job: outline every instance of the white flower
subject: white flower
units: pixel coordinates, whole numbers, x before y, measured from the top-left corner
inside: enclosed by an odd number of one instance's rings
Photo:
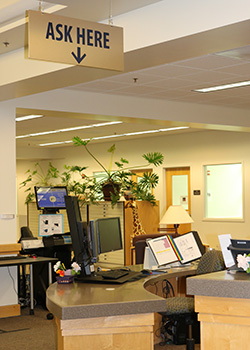
[[[55,272],[60,268],[61,262],[59,261],[53,266],[55,267],[53,267]]]
[[[71,265],[71,266],[76,273],[80,271],[81,269],[81,267],[75,262],[74,261]]]
[[[237,257],[238,267],[243,269],[245,272],[249,267],[250,257],[248,257],[245,253],[244,255],[238,254]]]
[[[71,276],[71,269],[67,269],[65,272],[65,276]]]

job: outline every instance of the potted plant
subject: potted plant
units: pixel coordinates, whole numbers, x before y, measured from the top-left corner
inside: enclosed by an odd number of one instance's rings
[[[61,173],[50,161],[47,169],[41,167],[40,162],[36,162],[33,168],[31,168],[26,171],[27,177],[25,180],[20,183],[20,188],[25,188],[25,193],[27,194],[25,200],[25,205],[35,200],[34,186],[55,186],[59,184],[63,186],[67,186],[68,193],[72,195],[78,196],[80,203],[97,203],[95,202],[101,198],[96,194],[101,191],[96,189],[99,187],[94,178],[91,178],[84,175],[84,171],[87,167],[64,165],[64,171]]]
[[[79,200],[80,204],[96,204],[97,201],[102,199],[101,196],[101,188],[97,180],[93,177],[88,176],[83,172],[88,167],[82,167],[77,165],[73,166],[64,165],[65,170],[60,177],[61,179],[61,183],[67,187],[69,194],[77,196]]]
[[[103,170],[104,174],[103,178],[92,183],[95,188],[93,190],[100,195],[100,189],[104,192],[104,200],[110,200],[113,206],[124,194],[129,189],[132,193],[134,199],[141,200],[146,200],[155,205],[155,198],[151,191],[151,189],[157,186],[159,179],[158,175],[152,172],[144,172],[140,182],[138,183],[132,180],[133,173],[130,169],[137,168],[144,168],[150,165],[158,166],[162,164],[164,159],[163,155],[159,152],[154,152],[141,155],[146,162],[147,163],[139,166],[128,166],[129,162],[126,158],[121,157],[119,161],[113,161],[115,149],[115,145],[113,145],[107,150],[111,155],[110,163],[108,168],[104,166],[100,160],[96,158],[92,152],[89,149],[88,145],[91,140],[86,141],[77,136],[72,139],[75,146],[83,146],[87,152],[99,165]],[[113,167],[113,162],[117,168],[114,171]],[[88,186],[86,186],[86,190],[88,190]],[[89,179],[87,176],[85,180]]]

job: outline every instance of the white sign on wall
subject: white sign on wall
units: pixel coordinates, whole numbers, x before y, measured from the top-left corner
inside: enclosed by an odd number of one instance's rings
[[[78,19],[44,13],[30,10],[28,13],[28,58],[33,59],[42,60],[68,64],[122,71],[124,66],[123,57],[123,28],[109,25],[86,21]]]

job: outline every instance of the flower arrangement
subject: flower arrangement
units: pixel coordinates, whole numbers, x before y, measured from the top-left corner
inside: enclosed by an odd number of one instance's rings
[[[58,261],[54,266],[54,271],[60,276],[58,277],[71,276],[75,276],[80,274],[81,269],[79,265],[75,262],[74,261],[71,265],[71,269],[66,269],[65,265],[60,261]]]
[[[243,254],[245,255],[238,254],[237,257],[237,263],[239,264],[237,264],[239,268],[241,268],[248,273],[250,273],[250,254]]]

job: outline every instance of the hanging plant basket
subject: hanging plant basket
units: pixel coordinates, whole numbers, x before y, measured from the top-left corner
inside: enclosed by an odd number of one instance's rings
[[[111,196],[111,194],[117,195],[120,191],[120,185],[118,183],[110,182],[105,182],[102,187],[102,190],[105,202],[106,201],[112,201]]]

